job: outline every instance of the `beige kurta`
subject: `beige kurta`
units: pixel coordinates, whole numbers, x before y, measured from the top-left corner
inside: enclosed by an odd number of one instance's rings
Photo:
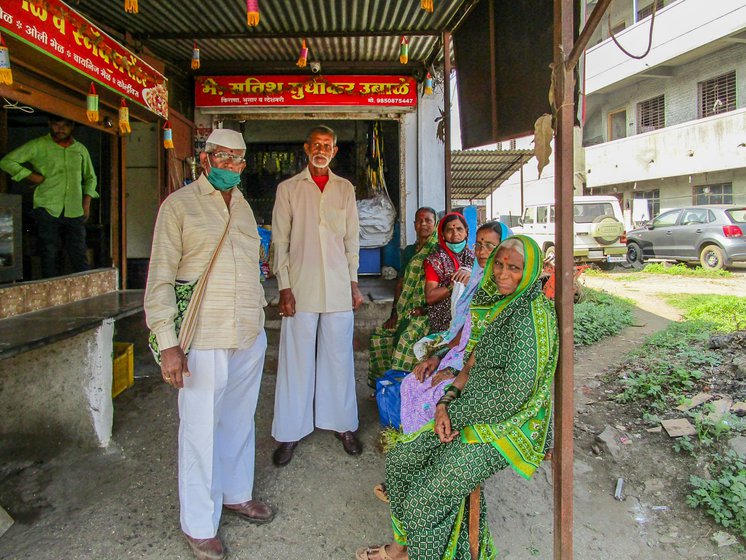
[[[229,211],[220,192],[214,189],[203,174],[199,179],[170,195],[161,205],[155,227],[145,299],[146,320],[149,327],[156,335],[160,349],[176,346],[178,342],[174,327],[176,312],[174,284],[177,280],[191,282],[196,281],[203,273],[225,229],[229,216]],[[259,256],[260,240],[252,210],[240,191],[236,187],[231,191],[230,212],[231,218],[230,229],[210,274],[191,347],[196,349],[249,348],[264,326],[264,307],[266,303],[259,276]]]
[[[329,172],[329,179],[322,193],[311,177],[307,167],[302,172],[278,185],[272,224],[272,242],[274,246],[274,272],[278,279],[278,289],[291,288],[296,302],[296,311],[319,313],[347,311],[352,309],[350,281],[357,282],[357,272],[359,259],[359,224],[354,187],[349,181]]]

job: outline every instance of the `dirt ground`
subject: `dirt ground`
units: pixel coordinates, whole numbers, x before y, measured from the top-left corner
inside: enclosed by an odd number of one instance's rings
[[[0,442],[0,502],[17,521],[0,540],[0,559],[191,559],[191,554],[179,531],[175,464],[177,424],[176,393],[162,383],[145,355],[137,357],[137,383],[115,400],[114,440],[107,450],[82,451],[49,435],[45,442],[19,433]],[[576,559],[598,560],[714,558],[729,560],[741,557],[735,547],[718,548],[709,537],[719,528],[683,502],[688,474],[661,435],[633,434],[619,458],[593,452],[595,437],[607,425],[618,424],[600,381],[604,373],[647,337],[678,317],[675,311],[663,305],[654,293],[677,290],[746,295],[746,270],[731,280],[640,280],[621,282],[603,277],[587,277],[586,284],[635,299],[640,306],[633,325],[614,338],[576,352],[576,394],[574,544]],[[361,438],[366,448],[360,457],[347,456],[331,433],[318,431],[302,441],[291,464],[280,470],[270,464],[274,443],[270,435],[275,378],[274,359],[268,356],[257,415],[257,454],[255,496],[268,501],[279,510],[275,521],[265,526],[251,526],[234,517],[223,517],[220,531],[233,559],[353,559],[356,547],[391,540],[387,506],[373,497],[372,487],[382,479],[384,457],[375,445],[379,434],[375,404],[367,399],[365,352],[356,352]],[[552,504],[551,465],[547,462],[529,482],[506,469],[485,484],[491,529],[502,559],[552,559]],[[617,478],[625,478],[624,501],[613,500]],[[276,322],[269,320],[268,329],[276,329]]]

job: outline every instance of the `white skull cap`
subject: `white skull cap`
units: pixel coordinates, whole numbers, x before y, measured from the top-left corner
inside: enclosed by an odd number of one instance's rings
[[[237,150],[246,150],[246,146],[242,133],[228,129],[214,129],[207,139],[206,142],[227,148]]]

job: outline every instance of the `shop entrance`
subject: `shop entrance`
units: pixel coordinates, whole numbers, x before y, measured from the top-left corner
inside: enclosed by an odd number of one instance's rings
[[[81,123],[75,123],[72,137],[85,146],[90,154],[97,179],[98,198],[91,201],[90,216],[86,223],[87,261],[89,268],[112,267],[111,242],[111,200],[112,166],[111,157],[113,136]],[[21,227],[17,224],[3,224],[11,235],[21,235],[20,255],[13,255],[13,261],[22,261],[22,278],[3,278],[2,281],[17,280],[36,280],[42,277],[37,223],[33,216],[33,204],[34,186],[28,181],[15,182],[4,172],[0,172],[0,193],[6,195],[2,199],[21,206]],[[0,137],[0,157],[34,139],[49,134],[48,114],[32,106],[5,106],[0,114]],[[73,271],[65,253],[62,249],[58,258],[60,276]]]
[[[400,126],[397,120],[248,120],[234,123],[224,120],[224,126],[241,128],[247,143],[247,166],[242,178],[241,190],[253,209],[258,225],[271,228],[272,212],[278,183],[298,173],[308,164],[303,146],[307,132],[320,123],[330,127],[337,133],[339,150],[330,167],[333,172],[351,181],[355,187],[357,201],[383,195],[384,185],[397,216],[401,216],[401,183]],[[391,232],[391,238],[384,246],[361,249],[361,274],[380,274],[383,265],[399,269],[399,221],[395,219]]]

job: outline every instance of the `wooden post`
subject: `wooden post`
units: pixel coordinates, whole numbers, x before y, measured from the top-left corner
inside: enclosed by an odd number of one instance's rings
[[[555,100],[557,108],[555,140],[555,154],[556,270],[557,293],[556,304],[560,342],[559,359],[555,380],[555,444],[553,460],[554,506],[554,560],[571,560],[573,556],[573,429],[574,415],[573,392],[574,382],[573,347],[573,307],[574,285],[573,228],[573,179],[574,73],[565,66],[565,56],[572,50],[574,37],[573,12],[573,0],[554,0],[554,56],[555,74],[553,82]]]
[[[450,115],[451,97],[450,92],[451,86],[450,82],[451,68],[451,32],[443,32],[443,42],[444,68],[444,118],[445,124],[444,153],[445,189],[445,211],[449,213],[452,209],[452,195],[451,150],[451,122]]]

